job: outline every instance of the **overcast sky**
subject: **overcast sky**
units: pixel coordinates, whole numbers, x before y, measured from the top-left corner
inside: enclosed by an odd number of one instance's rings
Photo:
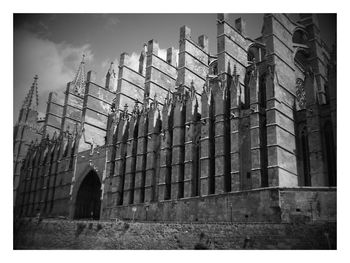
[[[172,46],[178,50],[179,32],[180,26],[187,25],[192,29],[192,38],[196,40],[199,35],[206,34],[209,38],[210,53],[216,54],[216,14],[32,14],[28,15],[22,14],[14,14],[14,112],[13,119],[15,123],[18,118],[18,113],[27,92],[31,85],[35,74],[39,74],[39,112],[46,113],[46,102],[50,91],[63,92],[67,82],[72,80],[81,60],[82,54],[86,54],[86,70],[93,70],[97,72],[97,82],[103,85],[105,75],[112,60],[116,64],[116,73],[120,54],[124,52],[129,53],[137,64],[139,54],[144,43],[152,39],[156,39],[160,47],[160,56],[165,57],[165,50]],[[259,37],[263,22],[263,14],[232,14],[230,18],[232,22],[239,16],[246,20],[247,34],[252,38]],[[330,48],[335,42],[335,16],[320,15],[319,19],[322,37]]]

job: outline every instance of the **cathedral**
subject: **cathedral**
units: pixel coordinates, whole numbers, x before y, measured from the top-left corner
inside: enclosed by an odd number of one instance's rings
[[[336,221],[336,130],[336,49],[330,50],[321,38],[317,15],[300,13],[298,22],[285,14],[265,14],[260,37],[252,39],[247,35],[245,21],[240,18],[230,23],[227,14],[217,14],[217,54],[210,54],[208,37],[202,34],[196,39],[191,38],[191,29],[186,26],[180,27],[178,55],[173,47],[168,48],[165,60],[158,55],[159,45],[156,40],[150,40],[142,47],[138,70],[131,68],[130,55],[121,53],[117,73],[112,62],[102,85],[97,83],[95,71],[86,71],[86,63],[83,57],[74,79],[67,84],[63,99],[55,92],[49,94],[45,118],[39,119],[37,109],[40,78],[35,76],[21,109],[14,131],[14,217],[62,217],[74,219],[198,222],[295,222]]]

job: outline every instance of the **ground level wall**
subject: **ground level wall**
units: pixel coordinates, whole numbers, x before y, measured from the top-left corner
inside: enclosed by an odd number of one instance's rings
[[[102,211],[102,219],[108,219],[134,220],[141,221],[162,221],[197,222],[268,222],[280,223],[327,221],[336,221],[336,188],[328,187],[315,188],[307,187],[301,187],[297,188],[264,188],[260,189],[200,197],[186,198],[175,200],[161,201],[152,203],[111,207]]]
[[[271,223],[223,223],[209,224],[149,223],[114,221],[77,221],[46,219],[39,221],[35,219],[22,219],[15,222],[15,232],[14,249],[21,249],[336,249],[336,223],[326,222],[321,222],[310,224],[295,224],[285,223],[281,224]]]

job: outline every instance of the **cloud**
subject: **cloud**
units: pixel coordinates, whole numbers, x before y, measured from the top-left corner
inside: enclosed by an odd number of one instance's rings
[[[14,31],[14,121],[17,121],[19,110],[26,95],[32,83],[34,74],[38,74],[39,78],[38,82],[39,100],[39,112],[46,112],[46,102],[50,91],[55,91],[61,95],[66,86],[67,82],[72,81],[82,57],[82,53],[86,55],[86,61],[90,63],[93,59],[93,55],[89,44],[78,46],[74,46],[67,43],[57,43],[53,42],[27,30],[22,28]]]
[[[94,14],[96,15],[92,15],[99,20],[102,20],[104,24],[104,28],[107,29],[114,29],[116,25],[118,25],[120,22],[118,15],[114,14]]]

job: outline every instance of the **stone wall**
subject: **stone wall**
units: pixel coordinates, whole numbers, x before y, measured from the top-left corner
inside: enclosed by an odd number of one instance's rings
[[[50,139],[52,137],[54,133],[58,134],[60,131],[62,123],[63,107],[63,99],[60,99],[60,96],[55,92],[50,92],[49,97],[47,103],[46,115],[45,119],[44,130],[45,135],[49,135]]]
[[[112,222],[47,220],[39,221],[25,219],[15,223],[14,249],[155,249],[159,250],[168,249],[336,249],[336,223],[304,224],[259,224],[249,223],[205,224],[150,223]]]
[[[270,188],[260,189],[199,197],[185,198],[177,200],[168,200],[143,204],[138,204],[126,206],[118,206],[102,211],[103,218],[107,219],[114,218],[125,220],[130,220],[133,218],[144,221],[170,221],[193,222],[271,222],[279,223],[282,222],[310,222],[324,220],[336,220],[336,193],[334,188]]]

